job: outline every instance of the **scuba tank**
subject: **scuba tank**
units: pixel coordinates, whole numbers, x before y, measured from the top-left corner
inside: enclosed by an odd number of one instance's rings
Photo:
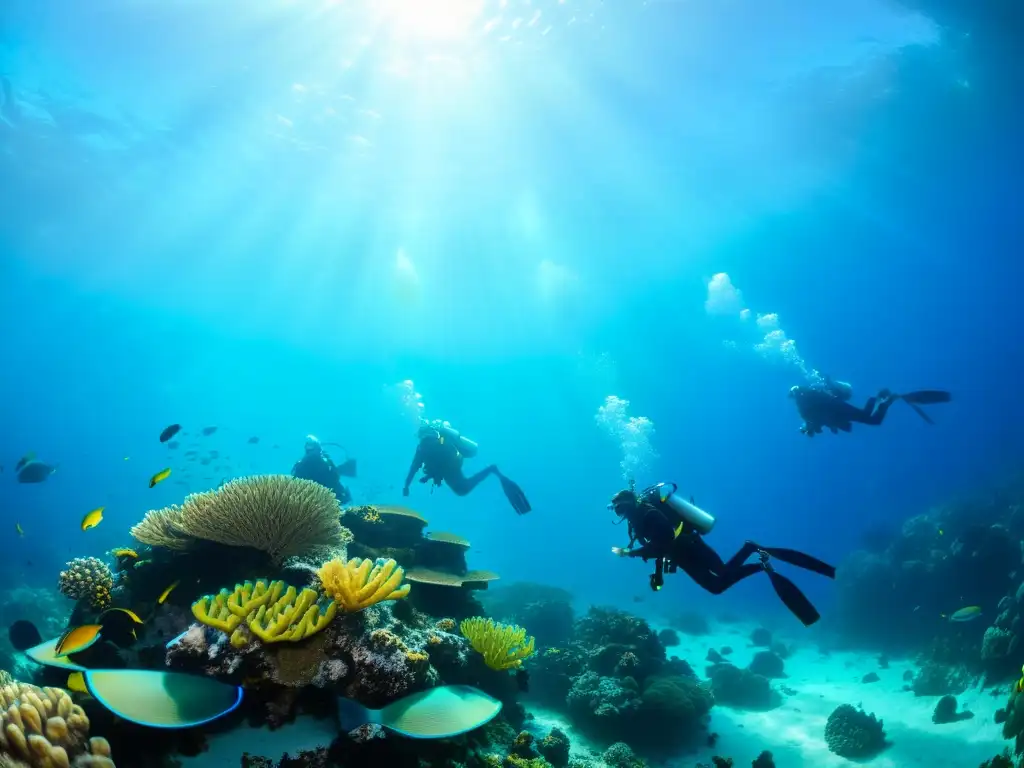
[[[451,426],[449,422],[445,421],[439,425],[435,426],[436,431],[444,440],[452,442],[456,445],[461,455],[466,458],[473,458],[477,455],[479,448],[477,443],[463,436]]]
[[[652,496],[656,495],[661,502],[672,509],[685,524],[692,527],[702,535],[709,533],[716,522],[713,516],[682,497],[678,492],[678,486],[674,483],[660,483],[646,490],[642,495],[645,499],[652,500]]]

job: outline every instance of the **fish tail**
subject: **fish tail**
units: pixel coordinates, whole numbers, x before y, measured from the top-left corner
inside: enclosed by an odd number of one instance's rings
[[[338,697],[338,719],[340,727],[343,733],[348,733],[366,724],[380,724],[380,711],[370,710],[352,699]]]

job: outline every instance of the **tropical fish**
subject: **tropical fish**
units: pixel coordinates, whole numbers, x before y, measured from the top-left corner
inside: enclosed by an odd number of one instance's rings
[[[217,431],[218,427],[216,426],[210,426],[204,427],[201,431],[202,436],[209,436],[213,434]]]
[[[980,617],[982,613],[980,606],[969,606],[960,609],[948,616],[948,621],[958,623],[972,621]]]
[[[69,673],[66,686],[68,690],[79,693],[87,694],[88,690],[85,684],[83,672],[77,671]]]
[[[108,609],[101,614],[98,620],[102,628],[102,636],[105,641],[109,641],[120,647],[128,647],[137,640],[137,628],[145,622],[134,612],[129,609],[116,607]]]
[[[40,483],[45,481],[52,474],[56,471],[56,466],[52,466],[43,462],[33,461],[29,461],[23,465],[18,472],[17,479],[19,483]]]
[[[170,440],[181,430],[181,424],[172,424],[164,429],[160,434],[159,440],[162,444]]]
[[[100,639],[102,626],[98,624],[87,624],[69,629],[60,637],[55,647],[55,656],[60,657],[83,651],[93,645]]]
[[[15,525],[15,529],[18,536],[24,536],[24,531],[20,523],[16,523]]]
[[[149,482],[149,488],[153,488],[159,483],[168,478],[171,474],[171,468],[166,468],[152,476]]]
[[[1020,694],[1024,689],[1024,666],[1022,666],[1022,676],[1016,683],[1014,688],[1014,692]]]
[[[123,548],[116,548],[111,550],[110,553],[113,557],[118,558],[124,557],[134,559],[139,558],[138,554],[134,549],[121,547]]]
[[[104,622],[104,618],[112,614],[116,614],[125,616],[131,620],[134,624],[144,624],[143,620],[133,611],[126,608],[114,607],[108,609],[101,614],[99,618],[102,625]]]
[[[89,693],[110,712],[130,722],[145,726],[160,728],[191,728],[206,723],[228,714],[238,707],[244,694],[241,687],[223,683],[205,676],[166,671],[129,669],[91,669],[84,672],[84,680]]]
[[[407,737],[423,739],[440,739],[453,737],[476,729],[491,721],[502,709],[502,702],[475,688],[461,685],[437,687],[407,696],[379,710],[371,710],[351,699],[341,698],[338,702],[338,715],[342,730],[349,732],[365,724],[376,724]]]
[[[30,451],[23,456],[15,465],[15,473],[19,472],[25,465],[35,460],[36,456],[35,452]]]
[[[156,603],[159,605],[164,603],[168,598],[175,588],[180,584],[180,580],[176,580],[165,589],[158,598]]]
[[[84,531],[97,526],[103,519],[103,512],[105,507],[101,506],[87,513],[84,517],[81,523],[81,530]]]

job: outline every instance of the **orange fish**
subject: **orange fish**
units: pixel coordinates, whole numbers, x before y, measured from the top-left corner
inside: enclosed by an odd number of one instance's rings
[[[97,624],[88,624],[71,628],[63,634],[55,646],[54,655],[60,657],[83,651],[90,647],[100,639],[101,626]]]

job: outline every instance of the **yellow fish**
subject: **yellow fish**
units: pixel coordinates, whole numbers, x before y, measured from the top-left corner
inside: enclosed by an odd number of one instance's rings
[[[67,680],[67,688],[74,692],[87,694],[88,690],[85,683],[83,673],[79,671],[70,673]]]
[[[180,584],[180,580],[176,580],[164,590],[158,598],[157,603],[162,604],[166,601],[175,588]]]
[[[1024,676],[1022,676],[1017,682],[1014,688],[1014,692],[1019,695],[1024,689]],[[1022,666],[1022,675],[1024,675],[1024,666]]]
[[[24,536],[24,531],[20,523],[16,523],[15,527],[17,535],[20,536]]]
[[[130,618],[134,624],[143,624],[143,621],[136,613],[129,609],[117,607],[113,607],[103,612],[100,616],[101,623],[105,615],[107,615],[116,612],[123,614]]]
[[[115,557],[126,557],[134,559],[138,559],[138,553],[134,549],[128,548],[116,548],[110,551],[110,554]]]
[[[149,482],[149,487],[153,488],[159,483],[168,478],[171,474],[171,468],[165,468],[152,477]]]
[[[81,530],[85,531],[98,525],[103,519],[103,512],[105,507],[101,506],[87,513],[84,517],[81,523]]]
[[[102,627],[97,624],[89,624],[72,628],[65,632],[58,641],[54,650],[54,656],[59,657],[83,651],[99,640]]]

